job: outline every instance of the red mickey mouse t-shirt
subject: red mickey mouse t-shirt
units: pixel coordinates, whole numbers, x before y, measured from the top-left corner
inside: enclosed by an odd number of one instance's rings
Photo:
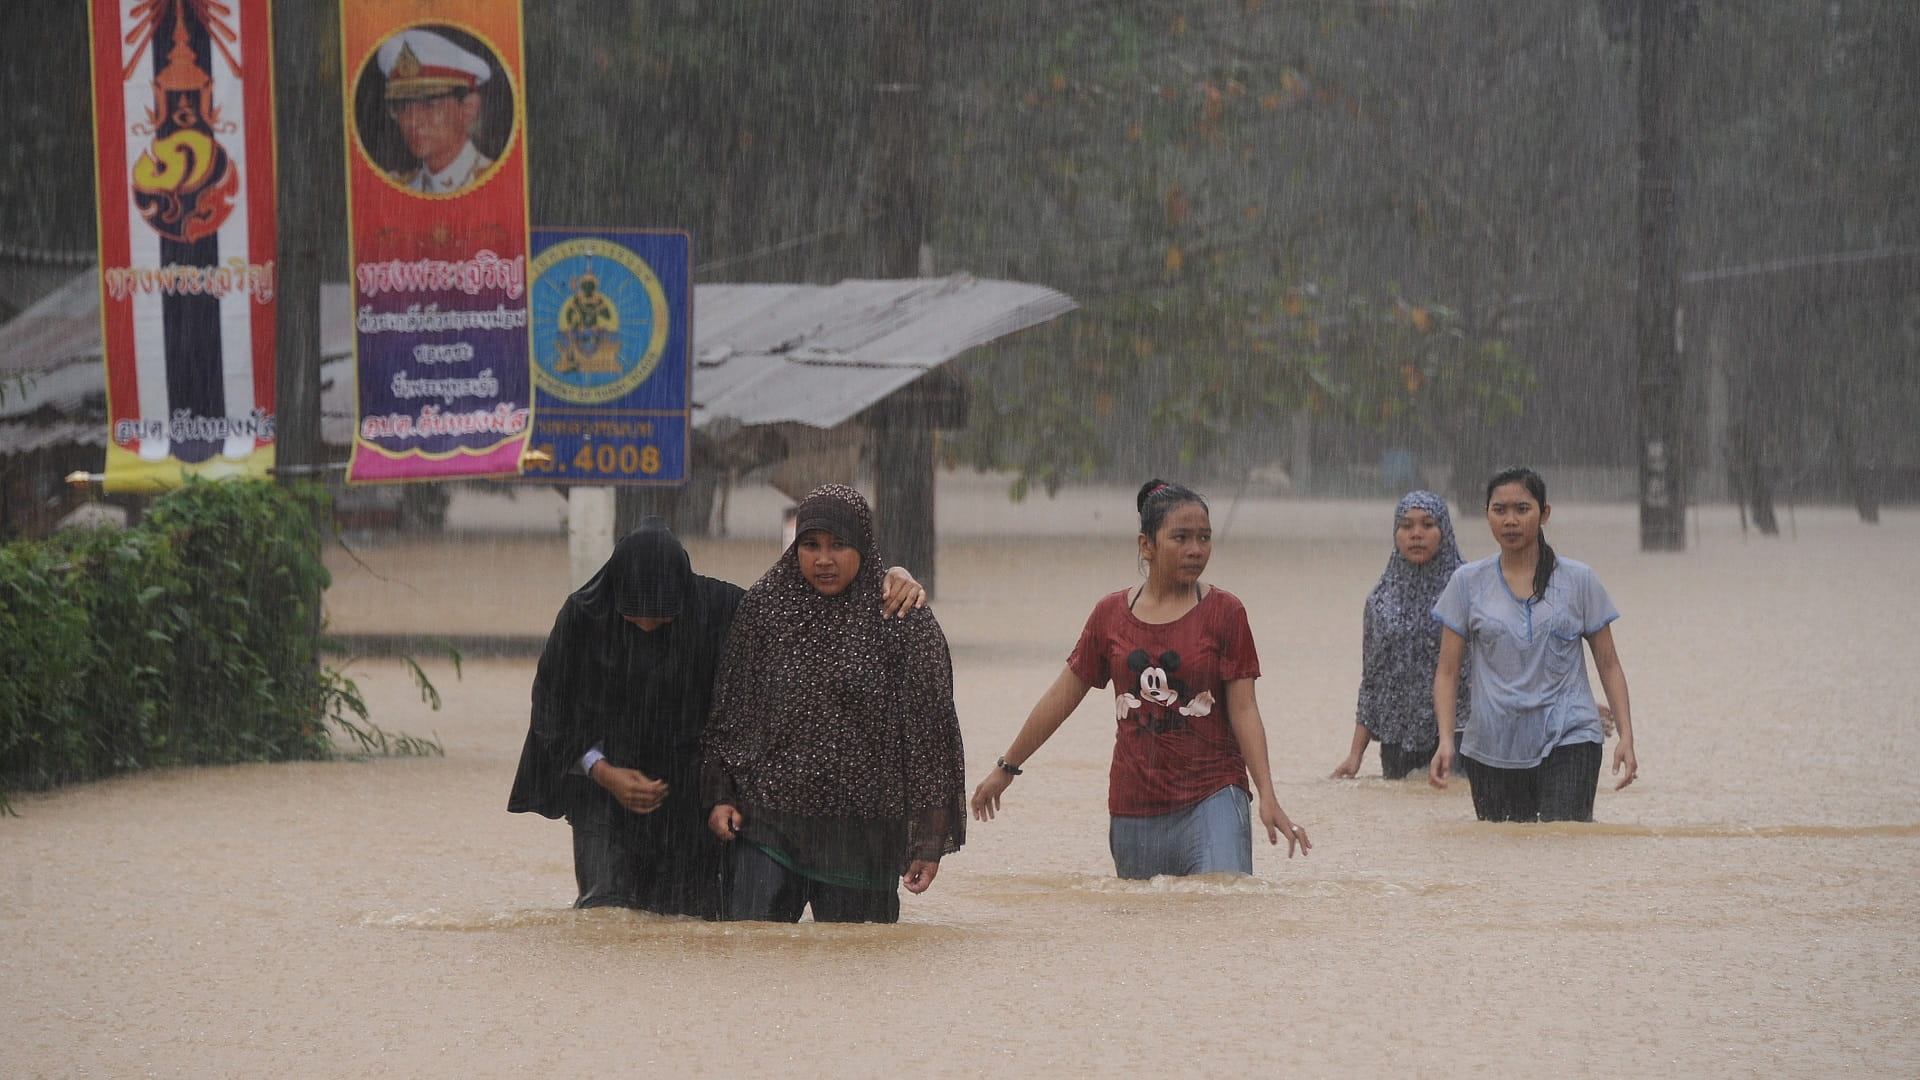
[[[1094,608],[1066,665],[1076,676],[1091,687],[1115,686],[1117,733],[1110,775],[1109,806],[1111,815],[1133,817],[1161,814],[1189,807],[1230,785],[1248,790],[1247,768],[1226,712],[1225,683],[1259,676],[1258,658],[1243,603],[1225,590],[1213,587],[1191,611],[1171,623],[1152,624],[1141,621],[1129,610],[1129,589],[1105,596]]]

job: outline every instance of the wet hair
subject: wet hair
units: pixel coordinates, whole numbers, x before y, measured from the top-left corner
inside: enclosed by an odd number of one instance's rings
[[[1158,530],[1168,513],[1175,507],[1189,503],[1197,504],[1210,514],[1206,501],[1200,494],[1189,487],[1155,478],[1145,483],[1137,494],[1136,505],[1140,515],[1140,533],[1151,538],[1157,537]]]
[[[1543,510],[1548,505],[1544,479],[1533,469],[1523,466],[1511,466],[1498,471],[1488,482],[1483,507],[1490,504],[1494,491],[1501,486],[1512,483],[1521,483]],[[1557,561],[1554,550],[1547,541],[1543,527],[1538,534],[1539,556],[1534,575],[1532,601],[1543,598]]]

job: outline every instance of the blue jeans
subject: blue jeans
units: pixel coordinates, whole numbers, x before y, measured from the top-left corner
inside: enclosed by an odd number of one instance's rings
[[[1252,874],[1250,796],[1243,788],[1230,785],[1192,806],[1165,814],[1143,817],[1111,817],[1109,841],[1117,876],[1125,879],[1146,879],[1158,875],[1187,875],[1211,873]]]

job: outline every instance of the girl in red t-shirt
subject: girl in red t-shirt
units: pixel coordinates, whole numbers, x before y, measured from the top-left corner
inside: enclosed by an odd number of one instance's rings
[[[1019,734],[971,797],[972,814],[981,821],[992,819],[1010,782],[1094,687],[1114,686],[1117,728],[1109,791],[1110,845],[1119,877],[1252,872],[1249,773],[1270,844],[1286,835],[1290,856],[1312,847],[1304,828],[1291,822],[1274,797],[1264,729],[1253,690],[1259,663],[1243,604],[1227,591],[1200,582],[1210,558],[1212,535],[1208,506],[1196,491],[1155,479],[1143,486],[1136,500],[1140,515],[1139,553],[1148,570],[1144,584],[1108,595],[1094,607],[1064,670],[1033,708]]]

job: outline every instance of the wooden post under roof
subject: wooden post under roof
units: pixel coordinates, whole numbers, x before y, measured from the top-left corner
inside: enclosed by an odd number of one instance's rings
[[[879,204],[879,278],[923,277],[929,269],[922,266],[928,202],[926,151],[928,52],[933,6],[920,0],[877,0],[872,40],[874,79],[875,196]],[[930,380],[924,377],[872,411],[876,514],[881,552],[889,562],[906,566],[933,595],[937,581],[934,491],[934,428],[918,401]]]

